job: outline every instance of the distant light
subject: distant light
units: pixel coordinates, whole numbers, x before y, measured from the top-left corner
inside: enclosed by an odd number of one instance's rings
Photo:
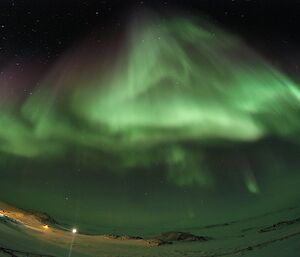
[[[42,226],[44,227],[43,228],[46,230],[50,227],[46,224]]]
[[[0,218],[5,217],[5,215],[1,213],[0,214]]]
[[[77,233],[77,229],[75,228],[73,228],[72,231],[73,234]]]

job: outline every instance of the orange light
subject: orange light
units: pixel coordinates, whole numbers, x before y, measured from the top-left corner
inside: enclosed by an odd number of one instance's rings
[[[47,230],[49,227],[46,223],[44,226],[43,224],[43,228]]]

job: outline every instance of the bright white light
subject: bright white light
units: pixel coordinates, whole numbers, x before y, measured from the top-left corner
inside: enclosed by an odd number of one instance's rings
[[[73,228],[72,231],[73,234],[77,233],[77,229],[75,228]]]

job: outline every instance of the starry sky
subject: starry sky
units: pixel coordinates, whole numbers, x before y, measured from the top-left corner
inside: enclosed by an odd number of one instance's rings
[[[297,1],[204,1],[104,1],[21,1],[13,0],[0,2],[0,185],[2,190],[0,199],[30,210],[44,212],[67,224],[76,225],[86,232],[117,232],[148,233],[228,221],[292,206],[299,201],[297,186],[300,181],[299,171],[300,91],[299,59],[300,55],[298,30],[300,5]]]

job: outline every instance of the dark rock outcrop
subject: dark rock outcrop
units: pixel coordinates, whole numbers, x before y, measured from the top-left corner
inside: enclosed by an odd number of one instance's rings
[[[168,232],[164,233],[154,238],[159,239],[167,242],[178,241],[207,241],[211,239],[211,238],[203,236],[199,236],[184,232],[177,232],[171,231],[173,232]]]

